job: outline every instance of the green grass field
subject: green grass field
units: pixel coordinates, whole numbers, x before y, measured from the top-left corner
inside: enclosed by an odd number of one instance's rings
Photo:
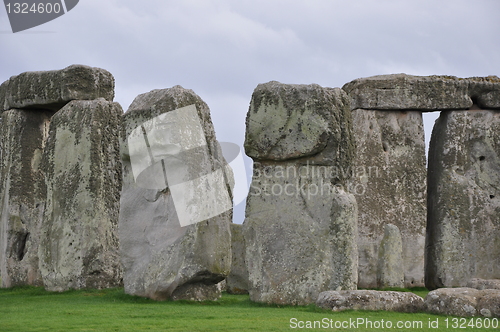
[[[469,325],[464,329],[452,329],[452,318],[448,317],[448,329],[446,329],[446,317],[420,313],[414,314],[405,314],[389,312],[367,312],[353,311],[338,313],[319,309],[314,306],[272,306],[252,303],[248,296],[223,294],[222,298],[215,302],[205,302],[173,301],[159,302],[128,295],[121,289],[70,291],[62,293],[50,293],[41,288],[24,287],[11,289],[0,289],[0,332],[13,331],[295,331],[299,330],[312,331],[452,331],[456,330],[475,331],[500,331],[500,329],[473,328]],[[314,320],[322,324],[319,328],[300,328],[302,324],[314,326]],[[439,323],[439,329],[429,327],[429,322]],[[413,291],[421,296],[425,296],[426,290]],[[397,328],[398,322],[405,324],[409,328]],[[393,328],[387,328],[389,321]]]

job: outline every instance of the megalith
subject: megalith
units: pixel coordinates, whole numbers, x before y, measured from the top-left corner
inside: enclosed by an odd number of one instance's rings
[[[72,65],[62,70],[31,72],[27,72],[12,77],[0,85],[0,250],[0,287],[7,287],[21,285],[41,285],[43,281],[43,269],[39,260],[39,246],[43,237],[42,228],[46,204],[47,187],[45,179],[45,171],[42,166],[48,137],[51,116],[72,100],[91,100],[102,98],[111,101],[114,95],[114,78],[110,73],[102,69],[79,65]],[[55,214],[62,213],[58,205]],[[55,237],[51,241],[56,242],[60,239]]]
[[[0,112],[15,108],[20,108],[24,109],[29,108],[43,109],[57,111],[70,101],[75,100],[93,100],[101,98],[112,101],[114,97],[114,78],[111,73],[103,69],[80,65],[73,65],[61,70],[48,71],[26,72],[12,77],[0,85]]]
[[[42,218],[45,206],[45,196],[46,192],[43,172],[40,167],[43,150],[47,136],[50,119],[52,112],[41,110],[25,110],[13,109],[0,114],[0,261],[0,287],[9,287],[27,285],[42,286],[42,278],[39,268],[38,251]]]
[[[226,289],[228,293],[235,294],[248,294],[248,272],[246,262],[246,249],[245,240],[243,236],[241,224],[231,224],[231,241],[232,261],[230,274],[227,276],[226,283]]]
[[[396,225],[401,233],[403,248],[404,287],[424,286],[424,257],[426,214],[426,181],[427,177],[424,130],[421,109],[433,109],[436,105],[432,95],[439,93],[432,89],[445,83],[427,86],[415,77],[403,74],[370,77],[356,80],[345,85],[343,89],[348,92],[352,100],[354,137],[357,145],[357,151],[354,162],[352,186],[356,194],[359,212],[358,221],[359,279],[358,286],[362,288],[377,288],[377,268],[379,251],[386,224]],[[457,97],[444,100],[452,106],[461,98]],[[451,86],[447,89],[460,96],[461,89]]]
[[[354,143],[350,107],[348,97],[340,88],[324,88],[318,85],[291,85],[274,82],[258,85],[253,94],[246,122],[245,152],[254,160],[253,178],[247,201],[246,216],[243,224],[250,297],[252,301],[283,304],[301,304],[314,303],[321,292],[333,289],[356,290],[357,278],[357,206],[355,197],[347,191],[348,170],[352,165],[355,147]]]
[[[386,224],[384,230],[384,236],[381,242],[379,250],[379,254],[377,276],[377,283],[379,288],[384,288],[393,287],[404,288],[404,269],[402,237],[398,227],[391,224]]]
[[[464,287],[472,278],[489,279],[500,279],[500,134],[500,111],[482,110],[478,105],[471,110],[442,112],[433,129],[429,153],[427,242],[426,247],[426,287],[432,289],[443,287]],[[490,105],[495,105],[493,98]]]
[[[52,291],[62,291],[70,289],[118,287],[121,283],[121,268],[119,260],[117,231],[121,182],[121,172],[119,148],[119,138],[122,110],[119,104],[102,99],[83,101],[76,100],[68,103],[52,117],[48,137],[43,156],[42,166],[45,176],[47,199],[41,228],[39,254],[41,272],[46,289]]]
[[[124,129],[121,141],[121,155],[123,166],[123,185],[119,226],[121,259],[124,267],[124,284],[126,293],[161,300],[171,299],[214,300],[220,296],[220,288],[216,285],[228,275],[231,265],[231,250],[232,188],[233,184],[232,171],[224,159],[220,145],[217,141],[207,104],[191,90],[176,86],[169,89],[156,90],[137,96],[123,117]]]

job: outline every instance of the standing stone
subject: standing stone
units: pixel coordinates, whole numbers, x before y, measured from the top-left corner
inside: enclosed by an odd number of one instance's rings
[[[424,255],[426,212],[426,179],[427,175],[425,153],[425,144],[422,114],[417,111],[385,111],[358,109],[353,111],[354,132],[357,145],[357,152],[352,172],[354,176],[352,185],[357,195],[359,213],[358,220],[359,279],[358,286],[362,288],[377,288],[377,270],[379,247],[384,234],[384,225],[389,223],[398,227],[401,233],[403,248],[404,287],[421,287],[424,283]]]
[[[235,294],[248,294],[248,272],[246,262],[246,249],[245,240],[242,233],[242,224],[231,224],[231,244],[232,258],[231,271],[226,280],[226,288],[228,293]]]
[[[72,101],[55,114],[51,120],[49,136],[43,158],[43,168],[46,174],[47,202],[42,225],[39,251],[40,267],[46,289],[53,291],[62,291],[70,289],[118,287],[121,283],[121,269],[119,261],[117,232],[121,181],[121,171],[119,155],[119,135],[122,110],[119,104],[100,99],[93,101]]]
[[[14,108],[30,108],[45,109],[56,111],[72,100],[94,100],[100,98],[112,101],[114,97],[114,79],[111,73],[103,69],[90,67],[81,65],[73,65],[61,70],[32,72],[27,72],[12,77],[0,86],[0,112]]]
[[[490,279],[500,279],[500,135],[500,112],[484,110],[442,112],[434,127],[429,152],[428,218],[427,225],[425,282],[428,289],[443,287],[464,287],[471,278]]]
[[[299,304],[314,303],[320,292],[331,289],[355,289],[357,281],[357,206],[354,196],[346,192],[345,184],[349,176],[344,170],[351,167],[354,151],[351,117],[347,95],[341,89],[323,88],[317,85],[287,85],[276,82],[258,85],[254,92],[247,117],[245,147],[246,152],[254,161],[254,172],[250,191],[247,201],[246,217],[243,225],[249,281],[249,293],[252,301],[285,304]]]
[[[379,288],[394,287],[404,288],[404,272],[403,247],[401,235],[398,227],[388,223],[385,227],[385,233],[380,245],[379,252],[379,257],[377,275],[377,283]]]
[[[1,114],[0,125],[0,266],[0,287],[9,287],[25,285],[42,286],[42,278],[39,270],[38,249],[40,234],[40,228],[45,205],[46,193],[43,173],[40,169],[43,148],[47,137],[50,120],[51,112],[36,110],[29,111],[13,109]]]
[[[231,263],[231,240],[230,225],[232,217],[232,172],[222,155],[222,151],[216,139],[208,105],[191,90],[176,86],[170,89],[156,90],[138,96],[124,116],[124,133],[121,143],[124,176],[120,216],[120,245],[121,257],[124,268],[124,284],[126,293],[161,300],[169,299],[214,300],[220,296],[220,288],[216,285],[229,274]]]

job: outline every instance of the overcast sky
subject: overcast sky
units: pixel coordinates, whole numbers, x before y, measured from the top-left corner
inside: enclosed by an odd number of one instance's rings
[[[242,144],[244,139],[245,117],[253,89],[260,83],[276,80],[285,83],[309,84],[314,83],[330,87],[340,87],[353,79],[381,74],[402,73],[417,75],[447,74],[462,77],[500,75],[500,0],[357,0],[344,1],[326,0],[176,0],[81,0],[74,9],[58,19],[24,32],[12,34],[4,6],[0,10],[0,83],[24,71],[61,69],[72,64],[84,64],[109,70],[116,78],[116,100],[126,110],[137,94],[178,85],[192,89],[206,101],[210,106],[218,140]],[[434,121],[426,118],[426,135]],[[241,206],[235,221],[242,222]]]

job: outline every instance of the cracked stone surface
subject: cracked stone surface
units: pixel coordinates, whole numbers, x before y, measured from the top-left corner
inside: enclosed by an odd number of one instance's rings
[[[191,90],[176,86],[169,89],[155,90],[138,96],[123,116],[124,132],[121,141],[121,151],[123,170],[123,184],[119,225],[121,258],[124,269],[124,285],[126,293],[158,300],[215,300],[220,297],[221,289],[217,284],[226,278],[230,271],[231,263],[231,253],[232,187],[234,182],[232,172],[222,154],[221,148],[216,139],[208,105]],[[205,215],[208,210],[222,206],[226,208],[214,211],[214,215]],[[179,205],[178,198],[185,199],[185,204]],[[203,180],[209,178],[218,180],[209,183]]]
[[[122,270],[119,262],[118,241],[118,218],[121,183],[121,171],[119,149],[119,138],[122,110],[119,104],[100,99],[91,101],[71,101],[51,118],[50,129],[42,161],[47,193],[46,207],[44,212],[40,235],[39,257],[41,271],[45,288],[51,291],[64,291],[70,289],[117,287],[121,285]]]
[[[500,160],[500,112],[487,110],[470,110],[442,112],[433,129],[429,154],[428,217],[427,226],[425,280],[426,287],[433,289],[443,287],[464,287],[472,278],[489,279],[500,279]]]
[[[247,129],[245,145],[246,153],[254,159],[254,172],[246,209],[246,217],[243,225],[249,281],[249,293],[252,301],[285,304],[301,304],[314,303],[320,292],[331,289],[355,289],[357,282],[357,206],[355,196],[347,191],[346,184],[350,175],[343,172],[352,163],[354,151],[351,117],[347,95],[340,89],[323,88],[317,85],[288,85],[274,82],[259,85],[255,90],[247,117]]]

